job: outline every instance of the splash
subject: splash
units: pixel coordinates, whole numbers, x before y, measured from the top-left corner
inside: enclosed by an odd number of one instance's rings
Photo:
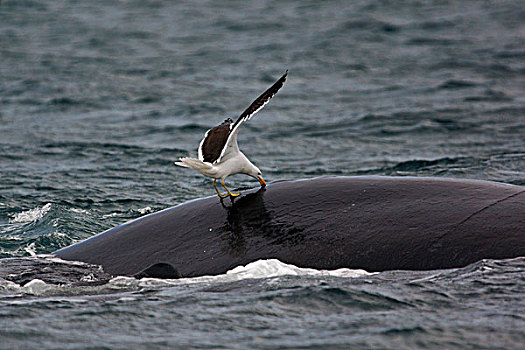
[[[271,279],[286,276],[334,277],[347,278],[356,278],[378,274],[368,272],[364,270],[343,268],[335,270],[320,270],[308,268],[303,268],[284,263],[276,259],[268,259],[266,260],[260,260],[250,263],[245,266],[239,266],[232,269],[223,274],[215,276],[205,276],[190,278],[184,278],[173,280],[165,280],[150,278],[144,278],[139,281],[140,287],[159,287],[165,285],[183,285],[199,283],[205,284],[234,282],[249,279]],[[133,279],[128,277],[117,277],[109,282],[122,286],[129,286]]]
[[[212,285],[218,283],[227,283],[250,279],[269,279],[269,283],[274,283],[279,277],[288,276],[322,277],[357,278],[376,274],[356,269],[319,270],[308,268],[302,268],[289,264],[284,263],[276,259],[260,260],[250,263],[245,266],[238,266],[224,274],[213,276],[202,276],[193,278],[167,279],[145,278],[138,280],[132,277],[118,276],[113,278],[103,272],[101,267],[80,262],[62,260],[52,255],[39,255],[31,257],[3,259],[3,268],[0,268],[0,294],[14,295],[12,294],[43,296],[101,294],[109,294],[147,289],[160,289],[178,286],[197,285]],[[17,278],[21,274],[28,278]]]
[[[148,206],[146,207],[137,209],[138,212],[143,215],[150,213],[154,212],[152,211],[154,210],[150,207]]]
[[[10,223],[28,223],[37,221],[41,219],[50,211],[51,207],[51,203],[47,203],[42,207],[38,207],[30,210],[15,214],[13,218],[10,221]]]
[[[300,276],[327,276],[342,277],[355,278],[370,275],[375,273],[370,273],[364,270],[343,268],[335,270],[319,270],[308,268],[301,268],[290,264],[286,264],[276,259],[268,259],[266,260],[260,260],[250,263],[245,266],[239,266],[227,272],[226,275],[235,276],[240,279],[253,278],[261,278],[276,277],[285,275]]]

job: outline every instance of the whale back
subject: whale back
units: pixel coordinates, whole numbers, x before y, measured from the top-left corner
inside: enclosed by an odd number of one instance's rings
[[[276,258],[288,264],[319,269],[358,268],[373,271],[405,269],[419,270],[461,267],[485,258],[499,259],[525,256],[525,191],[523,187],[483,181],[430,178],[376,177],[324,177],[305,180],[275,182],[268,185],[266,189],[243,191],[242,196],[232,200],[221,200],[216,196],[195,200],[136,219],[54,253],[60,258],[102,265],[106,272],[115,275],[156,276],[150,272],[162,270],[161,276],[187,277],[221,274],[234,267],[262,259]]]

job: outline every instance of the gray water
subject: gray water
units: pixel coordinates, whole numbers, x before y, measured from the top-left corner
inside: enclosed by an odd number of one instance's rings
[[[172,166],[177,157],[193,155],[205,131],[228,117],[234,118],[288,68],[290,77],[276,97],[244,126],[239,136],[240,147],[261,170],[266,181],[333,175],[433,176],[491,180],[525,186],[525,7],[522,1],[241,1],[223,2],[109,1],[0,1],[0,259],[0,348],[458,348],[517,349],[525,347],[525,259],[482,261],[461,269],[421,272],[397,271],[377,274],[305,272],[274,261],[261,261],[240,274],[201,280],[172,281],[115,279],[92,266],[64,264],[42,256],[126,221],[195,198],[215,194],[209,180],[193,171]],[[233,189],[258,186],[252,178],[238,175],[226,181]]]

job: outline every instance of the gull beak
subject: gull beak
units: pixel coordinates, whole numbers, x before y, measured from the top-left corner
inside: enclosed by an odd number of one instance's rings
[[[258,176],[257,178],[262,188],[263,186],[263,188],[266,187],[266,183],[262,177]]]

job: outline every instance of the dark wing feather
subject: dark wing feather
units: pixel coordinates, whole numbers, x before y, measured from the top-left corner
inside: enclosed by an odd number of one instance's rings
[[[286,80],[288,70],[286,70],[285,74],[275,83],[262,94],[243,112],[232,126],[228,138],[224,147],[217,160],[219,163],[224,155],[228,153],[232,149],[237,148],[237,135],[241,124],[245,121],[250,119],[253,115],[267,104],[270,100],[279,90],[283,85]]]
[[[272,97],[276,94],[283,85],[286,80],[288,70],[286,70],[285,74],[275,83],[256,99],[238,118],[233,126],[232,130],[235,130],[236,126],[244,121],[249,119],[266,104],[267,104]]]
[[[207,132],[205,137],[201,145],[200,153],[202,154],[202,161],[207,162],[213,163],[218,159],[226,144],[231,128],[230,128],[232,120],[230,119],[215,127],[211,129]]]

